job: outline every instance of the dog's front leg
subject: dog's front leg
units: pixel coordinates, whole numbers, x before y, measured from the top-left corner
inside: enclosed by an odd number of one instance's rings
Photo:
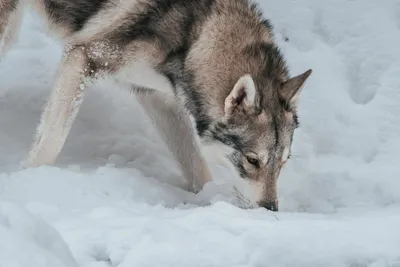
[[[73,46],[65,51],[62,63],[58,70],[58,74],[49,99],[42,115],[40,123],[37,128],[37,133],[36,140],[25,163],[25,167],[37,167],[43,165],[52,165],[57,158],[65,142],[80,107],[83,98],[85,86],[85,79],[91,71],[84,46]]]
[[[189,184],[189,191],[196,193],[200,191],[207,182],[211,181],[211,175],[207,164],[201,153],[198,142],[189,117],[187,113],[181,109],[174,98],[163,93],[155,91],[146,91],[141,93],[137,93],[137,97],[141,105],[151,119],[169,149],[179,164],[183,174]]]

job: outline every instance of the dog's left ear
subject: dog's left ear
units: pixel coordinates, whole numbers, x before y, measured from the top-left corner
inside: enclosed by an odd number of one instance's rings
[[[245,110],[250,111],[255,108],[256,102],[257,92],[253,78],[250,75],[246,74],[239,79],[235,85],[231,92],[225,100],[225,116],[232,116],[236,110],[241,109]]]
[[[295,108],[297,107],[299,96],[306,81],[312,73],[311,69],[304,73],[292,78],[281,84],[281,88],[280,89],[279,94],[282,100],[289,106]]]

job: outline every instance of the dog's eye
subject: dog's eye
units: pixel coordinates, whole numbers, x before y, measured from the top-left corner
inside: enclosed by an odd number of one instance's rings
[[[259,166],[259,160],[255,158],[247,156],[246,158],[249,163],[254,166],[258,168],[259,168],[260,164]]]

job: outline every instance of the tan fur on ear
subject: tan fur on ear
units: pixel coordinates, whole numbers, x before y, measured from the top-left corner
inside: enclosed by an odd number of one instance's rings
[[[291,106],[296,106],[298,101],[298,98],[300,94],[302,88],[306,81],[312,73],[312,69],[310,69],[304,73],[290,79],[283,83],[279,92],[280,97],[288,104]]]
[[[236,84],[231,92],[225,100],[225,115],[229,116],[232,115],[236,107],[240,105],[244,105],[244,107],[249,108],[253,107],[255,102],[256,94],[256,89],[255,84],[251,75],[247,74],[240,78]]]

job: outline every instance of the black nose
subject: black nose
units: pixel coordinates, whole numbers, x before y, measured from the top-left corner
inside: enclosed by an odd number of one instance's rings
[[[278,203],[276,202],[265,201],[261,201],[259,204],[260,207],[267,208],[265,209],[275,212],[279,211],[278,210]]]

